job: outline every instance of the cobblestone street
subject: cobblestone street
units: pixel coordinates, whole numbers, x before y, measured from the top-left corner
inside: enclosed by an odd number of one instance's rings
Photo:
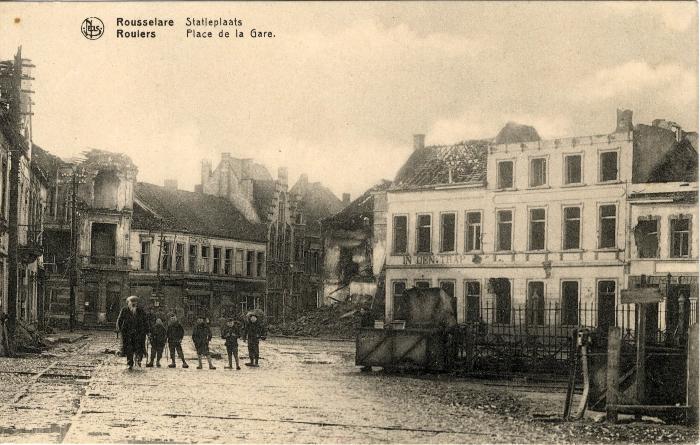
[[[433,376],[426,378],[359,373],[353,362],[354,344],[347,342],[273,338],[261,344],[261,367],[225,370],[223,360],[215,360],[217,370],[197,370],[191,342],[185,339],[185,353],[191,365],[190,369],[142,368],[128,373],[123,359],[103,352],[118,345],[112,333],[91,333],[88,339],[54,348],[51,353],[17,359],[1,359],[0,442],[295,442],[450,442],[454,443],[509,442],[610,442],[617,441],[694,442],[697,432],[686,427],[645,424],[608,425],[590,422],[554,423],[533,421],[532,413],[559,414],[563,403],[563,389],[542,390],[524,387],[493,386],[493,382],[464,380]],[[211,349],[224,353],[223,343],[215,338]],[[240,344],[241,355],[246,356],[245,343]]]

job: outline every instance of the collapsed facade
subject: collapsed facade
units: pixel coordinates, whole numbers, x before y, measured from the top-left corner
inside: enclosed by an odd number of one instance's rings
[[[375,202],[375,197],[381,200],[392,181],[382,180],[346,206],[342,211],[322,220],[322,233],[324,255],[323,260],[323,304],[331,304],[336,301],[372,297],[383,294],[383,278],[380,270],[375,271],[374,264],[383,264],[383,257],[378,261],[374,260],[375,255],[380,253],[381,249],[375,248],[375,242],[382,238],[375,235],[375,209],[381,205]]]
[[[685,295],[686,309],[697,306],[697,252],[693,251],[698,224],[691,210],[697,206],[697,151],[692,142],[697,136],[657,120],[652,126],[632,125],[632,111],[619,111],[616,130],[609,134],[542,141],[534,128],[508,124],[495,139],[468,141],[446,146],[425,146],[421,135],[416,136],[414,150],[386,194],[387,237],[385,312],[387,320],[402,319],[402,292],[410,287],[440,287],[456,298],[458,322],[517,323],[607,326],[622,322],[616,312],[621,303],[620,291],[655,281],[659,283],[667,300],[659,304],[654,327],[662,330],[672,321],[679,294]],[[634,314],[625,322],[634,327]]]

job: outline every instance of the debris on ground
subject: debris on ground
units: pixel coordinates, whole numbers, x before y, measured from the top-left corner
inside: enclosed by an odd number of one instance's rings
[[[47,345],[43,338],[43,334],[37,329],[36,325],[26,323],[24,320],[17,320],[15,328],[14,344],[16,352],[34,353],[38,353],[47,348]]]
[[[308,337],[316,337],[346,339],[354,338],[357,321],[357,306],[352,303],[346,302],[338,302],[331,305],[321,307],[308,312],[293,320],[287,320],[286,323],[272,324],[268,326],[269,333],[273,335],[278,335]]]

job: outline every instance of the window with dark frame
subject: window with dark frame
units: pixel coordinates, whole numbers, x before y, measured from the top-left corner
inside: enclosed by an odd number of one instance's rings
[[[441,221],[441,233],[440,252],[451,252],[455,251],[456,239],[456,213],[444,213],[440,215]]]
[[[564,225],[564,229],[563,250],[580,249],[581,245],[581,207],[563,207]]]
[[[238,275],[244,275],[244,251],[240,249],[236,249],[235,254],[235,274]]]
[[[404,293],[406,289],[406,281],[392,281],[392,291],[393,313],[393,318],[397,320],[405,320],[408,315],[408,308],[405,302],[404,297]]]
[[[508,251],[512,250],[512,228],[513,216],[511,210],[499,210],[497,213],[497,251]]]
[[[534,158],[530,160],[530,187],[542,186],[547,184],[547,158]]]
[[[545,312],[544,295],[544,282],[540,281],[529,281],[527,287],[526,319],[529,325],[544,325]]]
[[[408,225],[407,220],[407,216],[403,215],[396,215],[393,219],[393,254],[406,254],[407,252]]]
[[[227,275],[232,275],[233,259],[233,249],[225,249],[224,266],[224,274]]]
[[[529,209],[529,215],[530,219],[529,223],[530,227],[529,236],[529,250],[545,250],[546,224],[546,210],[543,208],[537,208],[535,209]]]
[[[197,272],[197,258],[198,246],[195,244],[191,244],[189,247],[189,256],[188,260],[189,264],[189,272],[193,273]]]
[[[416,280],[414,285],[417,288],[425,289],[430,288],[431,284],[432,283],[428,280]]]
[[[495,322],[499,324],[511,324],[512,298],[512,291],[511,293],[512,286],[510,280],[506,278],[497,278],[495,279],[490,279],[491,286],[493,287],[493,291],[495,295]]]
[[[449,280],[439,280],[439,286],[450,298],[451,303],[454,315],[457,313],[457,301],[455,297],[455,281]]]
[[[513,161],[498,161],[498,168],[497,173],[498,175],[497,180],[497,184],[499,189],[504,189],[513,188],[514,184],[513,177]]]
[[[579,285],[578,281],[562,281],[562,325],[577,325],[579,317]]]
[[[184,271],[184,255],[185,245],[182,243],[177,243],[175,247],[175,271],[181,272]]]
[[[466,243],[465,250],[466,252],[479,251],[481,250],[481,212],[466,212],[466,230],[467,232],[465,237]]]
[[[635,244],[637,248],[637,258],[657,258],[659,251],[658,221],[655,219],[647,219],[645,220],[639,220],[634,230],[634,234]]]
[[[671,219],[671,257],[675,258],[690,257],[690,218],[684,217]]]
[[[201,259],[200,272],[202,272],[206,273],[210,272],[209,256],[210,254],[209,250],[209,246],[201,246]]]
[[[466,311],[465,317],[467,322],[478,322],[481,318],[480,311],[481,289],[481,283],[478,281],[465,281]]]
[[[431,215],[422,214],[417,216],[417,228],[416,226],[417,237],[416,235],[417,240],[416,244],[417,248],[417,253],[431,253],[431,236],[432,232],[431,223]]]
[[[212,272],[215,274],[219,274],[221,271],[221,248],[217,247],[213,247],[213,261]]]
[[[610,152],[605,152],[601,153],[599,158],[600,162],[600,180],[601,182],[618,180],[618,154],[615,150]]]
[[[257,266],[256,273],[258,277],[264,277],[265,275],[265,252],[257,252]]]
[[[579,153],[574,155],[566,155],[564,158],[565,163],[564,168],[564,184],[578,184],[582,183],[582,157]]]
[[[171,256],[172,254],[172,246],[171,242],[167,241],[163,241],[161,251],[161,264],[160,268],[165,271],[170,270],[172,262]]]
[[[616,247],[616,205],[600,205],[599,210],[600,219],[599,226],[599,248],[612,248]]]
[[[151,241],[141,241],[140,270],[150,270],[150,261]]]
[[[254,274],[255,256],[255,252],[253,251],[247,251],[246,254],[246,271],[245,275],[248,276],[253,276]]]

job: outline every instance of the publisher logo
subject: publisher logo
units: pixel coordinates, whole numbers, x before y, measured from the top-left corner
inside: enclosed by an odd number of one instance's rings
[[[90,40],[94,40],[99,39],[103,35],[104,31],[104,25],[100,18],[94,17],[87,17],[82,23],[81,27],[81,31],[85,38]]]

